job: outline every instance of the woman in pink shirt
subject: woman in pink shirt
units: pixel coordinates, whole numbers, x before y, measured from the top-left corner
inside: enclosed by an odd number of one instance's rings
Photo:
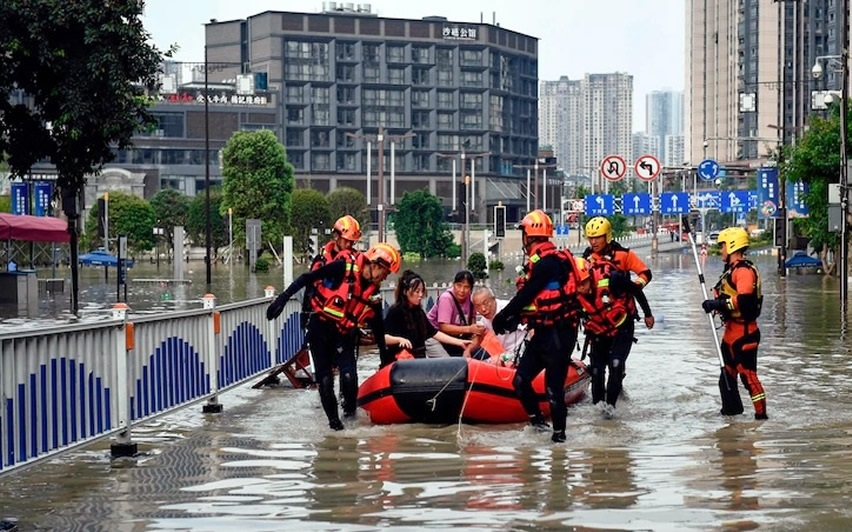
[[[484,326],[476,323],[476,315],[471,297],[474,280],[472,273],[467,270],[462,270],[456,274],[451,288],[442,293],[427,315],[430,322],[434,328],[446,334],[462,339],[469,339],[484,332]],[[464,351],[456,346],[442,344],[431,337],[426,344],[426,353],[428,357],[462,356]]]

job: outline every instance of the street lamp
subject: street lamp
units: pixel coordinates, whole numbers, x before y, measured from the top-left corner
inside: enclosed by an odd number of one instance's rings
[[[841,10],[841,25],[843,36],[842,40],[843,46],[841,55],[818,56],[812,69],[812,73],[815,78],[821,77],[823,73],[822,61],[831,60],[839,63],[839,70],[841,78],[840,107],[841,149],[840,174],[840,205],[841,209],[840,230],[840,252],[838,273],[840,278],[840,292],[841,308],[845,311],[848,300],[848,171],[848,89],[848,78],[849,74],[848,61],[848,49],[849,43],[847,15],[849,7],[849,0],[844,0]]]

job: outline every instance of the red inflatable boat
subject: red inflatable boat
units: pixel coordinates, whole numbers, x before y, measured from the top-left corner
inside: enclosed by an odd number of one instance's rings
[[[513,384],[515,369],[499,367],[487,362],[461,357],[399,360],[382,368],[364,382],[359,388],[358,405],[369,413],[373,424],[391,424],[413,422],[444,424],[457,422],[460,416],[464,422],[493,424],[525,422],[528,417],[514,391]],[[584,362],[572,361],[565,385],[566,403],[571,404],[583,399],[591,377]],[[540,406],[545,415],[549,415],[549,405],[544,394],[544,376],[542,371],[533,381],[533,387],[540,400]]]

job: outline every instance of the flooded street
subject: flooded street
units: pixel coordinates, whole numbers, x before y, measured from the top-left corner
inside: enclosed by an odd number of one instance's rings
[[[2,478],[0,485],[0,518],[16,517],[22,530],[170,530],[221,531],[425,529],[512,530],[847,530],[852,529],[852,367],[846,327],[841,327],[837,281],[817,275],[776,276],[776,256],[752,256],[763,275],[764,301],[758,371],[767,393],[769,421],[754,422],[750,403],[741,417],[719,417],[718,360],[701,302],[702,297],[691,255],[663,254],[650,262],[655,277],[646,290],[658,323],[651,332],[637,324],[637,340],[627,364],[626,399],[619,402],[615,419],[604,419],[588,399],[569,410],[567,443],[554,446],[549,437],[520,425],[372,426],[363,410],[339,433],[328,431],[316,391],[279,388],[252,391],[249,384],[223,396],[224,414],[203,415],[199,404],[133,430],[144,458],[110,463],[107,441]],[[267,283],[281,290],[279,269],[245,289],[246,279],[229,280],[216,291],[260,290],[237,298],[260,296]],[[362,381],[378,366],[378,356],[369,353],[358,361]],[[717,257],[709,257],[707,279],[711,285],[722,268]],[[453,267],[424,268],[428,281]],[[203,289],[203,277],[187,290]]]

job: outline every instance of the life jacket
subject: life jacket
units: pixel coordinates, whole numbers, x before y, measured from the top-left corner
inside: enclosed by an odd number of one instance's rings
[[[758,271],[750,261],[744,259],[736,262],[724,271],[713,289],[717,297],[721,296],[727,299],[727,306],[723,315],[724,321],[733,321],[741,323],[755,321],[761,314],[763,300],[760,275]],[[733,277],[738,268],[750,268],[754,274],[754,300],[752,304],[743,305],[737,298],[741,295],[737,292]],[[738,304],[734,304],[735,299]]]
[[[629,302],[633,299],[631,295],[626,293],[616,295],[610,287],[610,280],[612,272],[618,270],[611,261],[604,259],[599,259],[589,263],[589,272],[592,282],[593,292],[591,296],[579,294],[579,301],[583,309],[584,317],[584,330],[588,333],[598,336],[611,336],[615,334],[618,327],[624,323],[631,315]]]
[[[577,290],[579,281],[574,264],[574,257],[568,249],[558,250],[551,241],[544,241],[533,246],[524,268],[524,276],[521,285],[530,279],[534,265],[544,258],[551,256],[557,256],[563,265],[563,274],[561,279],[552,279],[547,283],[542,291],[533,298],[532,302],[521,310],[521,323],[526,323],[532,327],[539,326],[550,326],[560,322],[577,320],[579,307]]]
[[[630,252],[630,248],[625,247],[616,241],[612,241],[605,249],[603,253],[599,255],[592,252],[591,248],[587,248],[584,252],[583,257],[592,264],[601,260],[609,262],[614,269],[628,274],[632,272],[627,263]],[[627,307],[631,316],[638,317],[638,312],[636,308],[635,300],[631,297],[626,300]],[[647,279],[642,275],[637,274],[636,282],[643,287],[647,284]]]
[[[346,262],[344,277],[340,282],[336,284],[323,280],[315,285],[315,293],[311,300],[312,311],[323,319],[334,322],[341,333],[348,334],[357,327],[363,327],[373,315],[373,311],[370,305],[374,302],[374,297],[379,291],[379,287],[371,282],[366,288],[362,288],[361,278],[361,271],[369,262],[363,254],[351,250],[339,253],[336,260],[342,260]]]
[[[335,251],[335,243],[333,239],[327,243],[313,259],[310,266],[310,271],[314,271],[327,264],[333,261],[341,251]]]

